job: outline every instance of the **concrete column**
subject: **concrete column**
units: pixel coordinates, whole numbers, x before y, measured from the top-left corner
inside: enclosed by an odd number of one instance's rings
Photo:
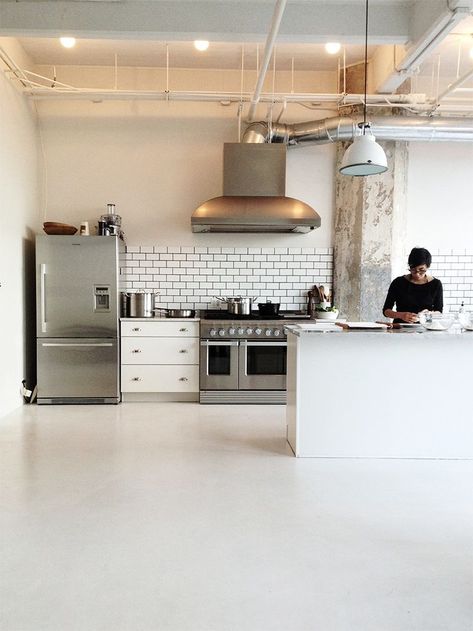
[[[408,154],[406,142],[380,142],[386,152],[389,168],[387,172],[381,175],[364,177],[355,177],[340,175],[337,168],[349,143],[339,143],[337,150],[336,202],[334,241],[334,302],[350,320],[379,320],[382,316],[382,308],[390,282],[405,267],[406,253],[406,199]]]

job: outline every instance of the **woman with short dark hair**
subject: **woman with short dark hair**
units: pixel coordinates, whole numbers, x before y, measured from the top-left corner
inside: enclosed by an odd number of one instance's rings
[[[424,248],[415,248],[411,250],[408,260],[409,273],[394,279],[391,284],[383,308],[383,314],[387,317],[394,318],[394,322],[401,322],[413,323],[418,322],[418,315],[422,310],[443,312],[443,289],[441,281],[427,274],[433,259],[430,252]],[[396,310],[392,309],[396,304]]]

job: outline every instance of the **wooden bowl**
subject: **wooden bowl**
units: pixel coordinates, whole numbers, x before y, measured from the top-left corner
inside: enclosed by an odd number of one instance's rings
[[[73,235],[77,232],[77,228],[71,225],[55,222],[43,222],[43,228],[44,232],[49,235]]]

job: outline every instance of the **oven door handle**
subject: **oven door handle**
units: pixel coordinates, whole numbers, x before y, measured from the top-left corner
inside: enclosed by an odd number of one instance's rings
[[[240,344],[243,346],[272,346],[287,347],[287,342],[285,341],[278,342],[268,341],[258,341],[252,342],[254,341],[241,340]]]
[[[239,341],[235,341],[211,340],[201,340],[200,345],[204,347],[213,346],[232,346],[234,347],[239,345]]]

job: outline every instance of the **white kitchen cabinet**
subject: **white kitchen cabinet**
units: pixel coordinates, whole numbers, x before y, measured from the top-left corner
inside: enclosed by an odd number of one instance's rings
[[[121,324],[121,334],[125,337],[175,337],[179,338],[186,337],[199,337],[199,321],[194,319],[187,319],[183,320],[177,319],[171,321],[168,319],[145,319],[133,318],[133,320],[127,319],[122,319]]]
[[[123,401],[197,401],[199,392],[199,322],[195,319],[176,320],[140,319],[133,318],[121,320],[121,388]]]
[[[319,332],[297,326],[288,326],[287,375],[287,439],[296,457],[343,458],[473,459],[473,430],[471,420],[471,403],[473,334],[466,332],[412,330]],[[425,396],[416,389],[399,386],[399,375],[405,375],[406,367],[419,365],[433,367],[428,373],[428,390]],[[395,397],[399,390],[402,412]]]
[[[182,339],[171,337],[141,337],[138,339],[122,337],[122,345],[121,350],[122,364],[145,365],[156,364],[156,358],[165,358],[165,364],[191,364],[195,365],[199,363],[199,339],[195,337],[182,338]]]

